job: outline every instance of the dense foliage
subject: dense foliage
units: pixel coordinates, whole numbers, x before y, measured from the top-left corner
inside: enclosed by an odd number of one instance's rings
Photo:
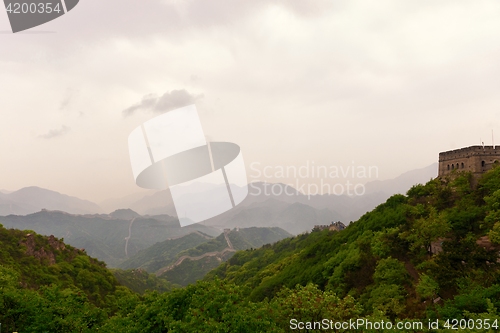
[[[5,229],[0,224],[0,265],[14,271],[19,278],[19,283],[23,288],[35,289],[52,284],[64,288],[76,287],[82,290],[94,304],[101,306],[105,304],[107,296],[115,291],[118,283],[112,274],[106,267],[104,263],[88,256],[84,251],[72,247],[53,237],[47,237],[36,234],[31,231],[23,231],[12,229]]]
[[[218,230],[199,224],[193,224],[185,227],[181,227],[176,217],[165,215],[140,217],[132,211],[120,210],[107,215],[76,215],[63,212],[42,210],[42,211],[24,216],[11,215],[7,216],[0,216],[0,221],[6,228],[27,229],[32,230],[41,235],[53,235],[59,238],[64,238],[66,243],[78,248],[84,248],[89,255],[105,262],[109,267],[117,267],[121,263],[138,252],[168,238],[178,238],[196,231],[200,231],[213,236],[218,234]],[[138,267],[120,267],[125,269]]]
[[[467,174],[456,174],[446,179],[434,179],[424,185],[415,185],[405,195],[395,195],[341,232],[331,231],[313,232],[284,240],[272,246],[265,246],[259,249],[238,252],[229,260],[210,273],[208,278],[217,277],[247,288],[249,300],[258,301],[275,298],[284,287],[291,288],[298,284],[304,286],[311,282],[319,286],[322,290],[334,292],[339,297],[352,296],[362,308],[362,315],[368,316],[379,313],[393,320],[408,318],[430,318],[449,319],[471,318],[472,314],[487,313],[500,306],[500,273],[498,260],[500,220],[500,168],[495,168],[478,180]]]
[[[142,295],[148,290],[152,291],[165,292],[171,291],[174,287],[179,287],[162,277],[158,277],[154,274],[149,273],[142,269],[131,269],[127,270],[115,269],[110,270],[121,285],[125,286],[131,290]]]
[[[303,234],[255,249],[251,248],[237,253],[206,276],[205,280],[163,293],[151,292],[141,296],[119,286],[100,263],[68,247],[55,257],[56,263],[36,254],[45,246],[50,249],[49,239],[35,236],[39,245],[34,253],[21,244],[27,243],[26,232],[1,229],[0,294],[0,320],[4,326],[24,332],[123,332],[293,332],[290,320],[294,318],[304,322],[318,322],[325,318],[336,321],[362,318],[395,322],[440,321],[441,327],[450,319],[478,320],[487,319],[500,325],[500,265],[498,255],[500,247],[500,168],[496,168],[477,179],[468,174],[454,174],[449,178],[432,180],[426,184],[415,185],[404,195],[395,195],[340,232],[324,230]],[[497,328],[485,329],[476,327],[463,332],[495,332]],[[421,332],[427,329],[410,329],[406,332]],[[320,332],[315,327],[307,332]]]
[[[0,321],[3,332],[72,332],[91,331],[105,321],[107,317],[118,310],[117,301],[122,295],[131,295],[130,291],[120,285],[103,263],[86,255],[84,251],[72,247],[55,238],[38,235],[32,232],[4,228],[0,224]]]

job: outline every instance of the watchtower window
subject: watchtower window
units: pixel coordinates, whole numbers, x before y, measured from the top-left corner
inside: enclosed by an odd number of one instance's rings
[[[450,170],[450,165],[447,165],[447,170]]]
[[[485,167],[485,161],[482,161],[481,163],[482,167]]]
[[[452,170],[454,170],[454,165],[452,163]]]
[[[464,163],[462,161],[461,166],[461,168],[464,169]]]
[[[458,170],[459,168],[459,164],[457,162],[456,167]]]

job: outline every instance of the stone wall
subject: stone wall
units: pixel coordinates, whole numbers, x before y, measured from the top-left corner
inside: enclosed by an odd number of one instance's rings
[[[476,175],[479,175],[492,168],[493,164],[496,162],[500,162],[500,147],[486,146],[473,146],[464,148],[439,153],[439,169],[438,176],[444,176],[456,170],[461,171],[469,171]]]

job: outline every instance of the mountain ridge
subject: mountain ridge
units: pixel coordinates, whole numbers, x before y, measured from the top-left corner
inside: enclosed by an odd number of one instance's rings
[[[116,217],[106,214],[88,214],[82,215],[56,211],[44,210],[24,216],[13,215],[5,216],[0,216],[0,223],[6,227],[20,229],[28,229],[47,236],[53,235],[59,238],[64,238],[67,243],[78,248],[85,248],[88,254],[106,262],[110,267],[114,267],[127,258],[127,255],[132,255],[138,251],[168,238],[177,237],[196,231],[214,235],[219,234],[218,230],[201,224],[197,224],[181,227],[176,217],[166,215],[158,216],[137,216],[135,212],[127,210],[119,210],[115,212]],[[131,220],[135,220],[132,225]]]
[[[96,204],[90,201],[71,196],[54,191],[34,186],[30,186],[8,193],[3,193],[0,197],[0,215],[25,215],[37,212],[43,209],[52,210],[60,210],[75,214],[88,214],[103,213],[102,209]]]

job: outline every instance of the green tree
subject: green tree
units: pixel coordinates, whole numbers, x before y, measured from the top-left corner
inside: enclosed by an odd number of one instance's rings
[[[488,235],[490,239],[491,242],[495,244],[500,244],[500,222],[497,222],[489,232]]]
[[[209,282],[198,282],[183,289],[178,289],[166,294],[150,293],[145,295],[143,302],[138,303],[134,310],[128,313],[119,313],[108,321],[99,331],[103,332],[135,332],[153,333],[168,332],[249,332],[282,332],[273,319],[272,315],[266,303],[254,303],[247,300],[244,295],[241,287],[217,279]]]
[[[430,299],[435,297],[439,290],[439,284],[427,274],[422,274],[418,283],[416,287],[416,291],[422,298],[426,299]]]
[[[404,264],[400,261],[391,257],[382,259],[378,262],[377,266],[373,275],[374,281],[377,284],[391,284],[402,285],[407,282],[408,276]]]
[[[393,319],[394,319],[402,313],[405,309],[404,300],[406,295],[403,286],[408,282],[408,276],[404,264],[395,258],[390,257],[379,260],[377,265],[373,274],[374,285],[368,289],[369,293],[368,303],[374,311],[379,311]]]
[[[342,299],[337,296],[331,291],[322,291],[315,285],[310,283],[305,286],[297,285],[294,289],[284,288],[277,295],[270,303],[271,310],[276,321],[284,328],[289,326],[290,320],[293,318],[303,322],[320,322],[325,318],[336,321],[354,318],[360,315],[362,309],[355,301],[353,297],[349,295]]]
[[[372,290],[370,294],[370,300],[369,302],[372,306],[374,310],[378,310],[390,317],[393,320],[399,315],[404,312],[405,308],[404,302],[405,298],[405,294],[403,289],[401,286],[394,284],[387,284],[383,283]]]
[[[414,221],[410,229],[400,234],[401,238],[410,242],[410,249],[418,253],[423,247],[427,254],[431,255],[431,243],[441,237],[445,237],[450,230],[450,226],[444,214],[445,213],[438,213],[437,209],[431,206],[429,216],[426,218],[420,218]]]

